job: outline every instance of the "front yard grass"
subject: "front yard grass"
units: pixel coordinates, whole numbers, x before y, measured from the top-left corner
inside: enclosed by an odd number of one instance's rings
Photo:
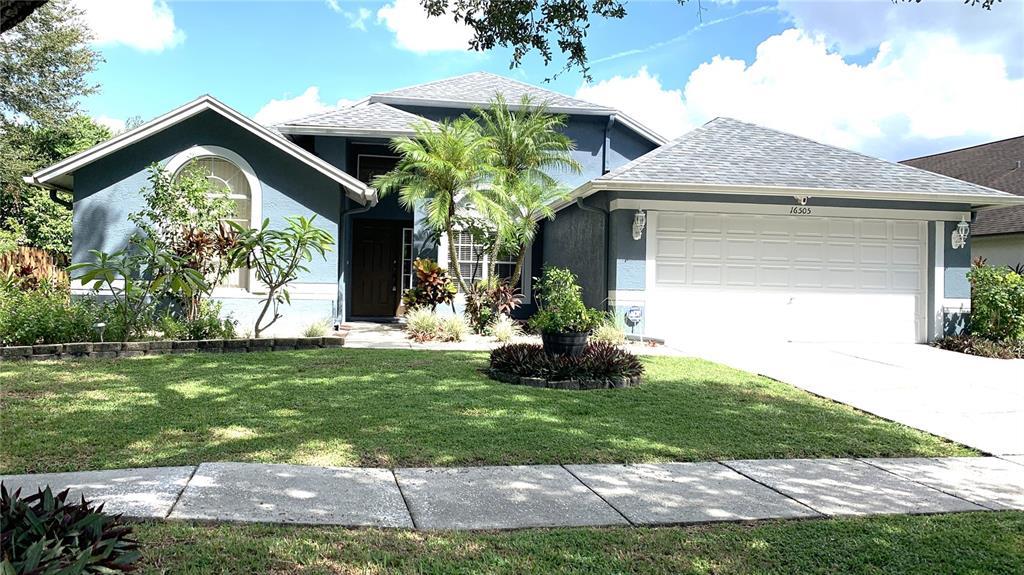
[[[394,530],[356,530],[336,528],[150,523],[136,526],[144,558],[142,573],[204,574],[209,573],[487,573],[491,574],[550,573],[611,574],[615,573],[714,574],[822,574],[843,573],[952,575],[961,573],[1016,574],[1024,572],[1024,512],[1004,512],[929,516],[904,516],[775,522],[752,525],[722,524],[698,527],[523,530],[504,532],[417,532]]]
[[[645,357],[645,383],[636,389],[577,392],[512,386],[492,381],[479,372],[486,364],[486,353],[343,349],[287,352],[158,356],[129,359],[8,363],[0,364],[0,474],[191,464],[206,461],[251,461],[346,466],[404,466],[677,461],[740,458],[973,455],[973,451],[938,438],[816,397],[782,383],[694,358]]]

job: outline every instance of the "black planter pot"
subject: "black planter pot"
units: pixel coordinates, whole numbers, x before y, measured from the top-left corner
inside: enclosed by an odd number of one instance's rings
[[[544,352],[549,355],[560,355],[577,356],[582,354],[586,346],[589,334],[588,332],[572,332],[568,333],[541,333]]]

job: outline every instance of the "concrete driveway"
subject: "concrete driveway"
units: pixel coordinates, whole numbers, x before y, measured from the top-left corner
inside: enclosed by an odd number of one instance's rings
[[[760,374],[894,421],[941,436],[994,455],[1024,455],[1024,360],[997,360],[950,352],[923,345],[902,344],[785,344],[701,342],[668,342],[670,346],[684,354],[701,357]]]

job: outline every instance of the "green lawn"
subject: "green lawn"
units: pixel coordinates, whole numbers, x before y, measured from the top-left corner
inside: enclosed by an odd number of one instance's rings
[[[591,575],[620,573],[719,574],[889,573],[894,574],[1018,574],[1024,572],[1024,512],[1006,512],[929,516],[901,516],[763,523],[755,525],[722,524],[703,527],[527,530],[506,532],[424,532],[340,529],[335,528],[149,523],[135,527],[145,553],[142,573],[198,574],[203,573],[489,573],[577,573]]]
[[[155,356],[115,361],[106,360],[4,363],[0,368],[0,473],[38,472],[184,464],[220,460],[371,466],[624,462],[741,458],[970,455],[974,452],[930,435],[861,413],[771,380],[701,360],[661,357],[644,359],[648,372],[645,383],[638,389],[575,392],[511,386],[489,380],[481,374],[486,354],[400,350],[325,349],[284,353]]]

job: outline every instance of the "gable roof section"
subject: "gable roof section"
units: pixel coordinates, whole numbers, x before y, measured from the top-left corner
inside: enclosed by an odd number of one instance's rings
[[[716,192],[766,195],[795,194],[818,196],[886,199],[896,200],[965,202],[978,206],[1024,203],[1020,198],[1000,191],[820,143],[801,137],[728,118],[716,118],[682,137],[588,183],[573,193],[572,197],[582,197],[600,190]]]
[[[1024,197],[1024,135],[1003,140],[902,161],[903,164],[1007,192]],[[1024,205],[985,211],[978,214],[971,232],[976,235],[987,235],[1024,232]]]
[[[552,111],[581,113],[586,112],[605,114],[614,112],[614,110],[522,82],[487,72],[476,72],[376,94],[370,97],[370,102],[399,103],[413,105],[436,105],[440,103],[453,106],[470,107],[488,104],[496,94],[502,94],[511,105],[517,104],[523,96],[528,96],[536,103],[547,102]]]
[[[260,125],[247,117],[208,95],[204,95],[176,109],[126,132],[25,177],[25,182],[45,187],[68,190],[72,189],[74,172],[84,166],[156,134],[204,111],[214,111],[261,139],[341,185],[354,200],[364,205],[375,197],[373,191],[360,181],[310,153],[273,131]]]
[[[667,140],[659,134],[627,115],[613,108],[602,106],[506,77],[486,72],[476,72],[376,94],[369,97],[369,102],[416,106],[470,108],[488,105],[496,94],[502,94],[511,108],[515,109],[523,96],[528,96],[536,104],[545,103],[550,112],[560,114],[615,116],[619,122],[656,144],[664,144]]]
[[[379,102],[364,102],[348,107],[316,114],[274,126],[277,131],[286,134],[297,134],[384,137],[409,136],[415,134],[414,125],[421,123],[436,125],[433,121]]]

